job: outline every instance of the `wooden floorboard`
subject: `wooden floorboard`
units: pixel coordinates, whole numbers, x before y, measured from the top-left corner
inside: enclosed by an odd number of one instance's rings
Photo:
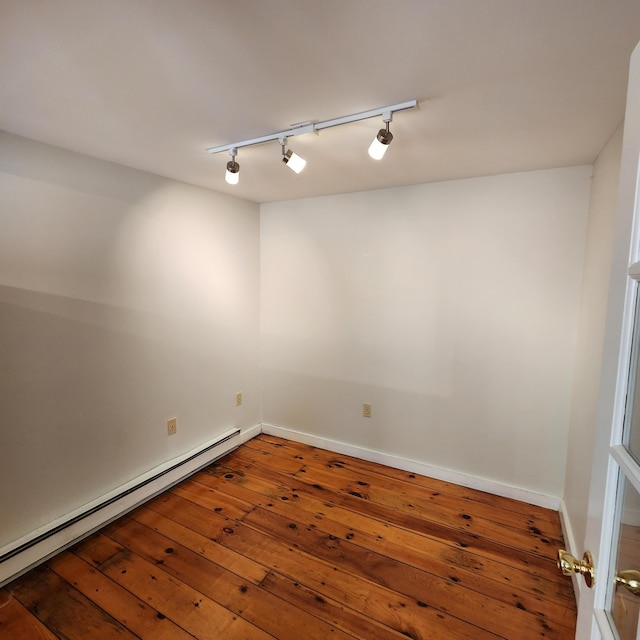
[[[498,640],[573,640],[575,632],[576,609],[570,580],[562,577],[555,566],[555,551],[564,544],[557,512],[262,434],[180,484],[0,590],[0,640],[71,638],[181,640],[197,639],[360,640]]]

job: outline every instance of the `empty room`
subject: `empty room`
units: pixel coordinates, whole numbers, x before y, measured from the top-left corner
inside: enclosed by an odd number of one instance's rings
[[[620,0],[3,0],[0,4],[0,447],[0,639],[339,640],[638,640],[640,636],[640,408],[635,412],[640,366],[640,46],[640,2]]]

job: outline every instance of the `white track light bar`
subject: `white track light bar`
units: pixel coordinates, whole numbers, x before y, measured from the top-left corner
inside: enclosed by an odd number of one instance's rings
[[[376,117],[382,117],[390,119],[393,113],[414,108],[418,105],[415,99],[404,102],[320,122],[312,123],[308,123],[283,131],[247,140],[210,148],[206,149],[209,153],[214,154],[244,147],[252,146],[268,142],[319,131],[328,128],[342,125]]]

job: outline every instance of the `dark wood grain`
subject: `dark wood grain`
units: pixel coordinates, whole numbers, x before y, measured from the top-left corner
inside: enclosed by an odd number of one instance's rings
[[[21,604],[18,600],[5,590],[0,597],[0,637],[16,639],[22,638],[32,640],[55,640],[56,636]]]
[[[573,640],[575,632],[576,609],[570,581],[560,575],[555,566],[555,550],[563,544],[558,513],[532,505],[262,434],[197,474],[0,590],[0,639],[29,638],[146,638],[157,640],[229,639],[336,640],[496,640]]]

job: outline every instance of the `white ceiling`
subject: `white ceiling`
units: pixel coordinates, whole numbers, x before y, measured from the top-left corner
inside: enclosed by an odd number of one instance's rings
[[[592,162],[623,118],[628,58],[640,35],[640,0],[0,0],[0,129],[172,178],[264,202]],[[395,138],[383,162],[372,161],[365,151],[382,122],[373,119],[290,139],[291,147],[309,161],[298,177],[282,165],[278,142],[239,150],[241,169],[240,185],[229,187],[223,177],[228,154],[210,155],[204,149],[275,132],[304,121],[321,121],[414,98],[420,102],[417,109],[397,114],[391,127]]]

